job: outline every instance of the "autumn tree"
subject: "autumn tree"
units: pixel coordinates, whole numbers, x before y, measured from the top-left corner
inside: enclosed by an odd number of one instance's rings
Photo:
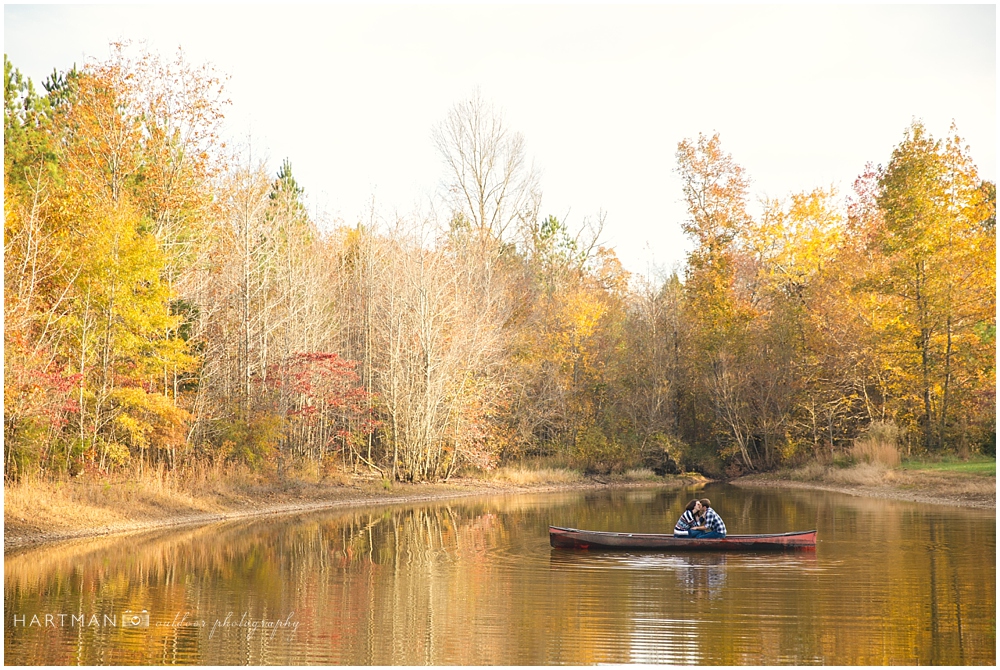
[[[746,328],[753,315],[751,301],[756,271],[740,248],[739,237],[751,220],[745,209],[749,180],[744,171],[723,148],[717,135],[679,142],[676,154],[688,216],[681,226],[696,245],[688,256],[685,283],[689,318],[695,325],[695,348],[691,351],[700,370],[696,378],[704,391],[693,396],[711,398],[707,416],[697,405],[690,406],[696,428],[695,440],[713,439],[719,441],[722,455],[737,455],[745,468],[755,468],[752,408],[748,398],[752,383],[749,371]]]
[[[352,361],[340,358],[335,312],[332,307],[335,268],[330,265],[334,251],[308,215],[302,200],[304,191],[293,176],[291,163],[286,159],[273,179],[262,165],[237,157],[217,192],[217,213],[210,232],[211,248],[198,266],[187,298],[198,310],[189,338],[201,352],[191,440],[214,458],[234,459],[283,474],[287,468],[308,462],[319,466],[331,457],[355,454],[356,437],[345,438],[343,431],[371,432],[366,419],[338,414],[336,395],[310,396],[307,389],[337,382],[349,396],[345,380],[353,379]]]
[[[483,468],[526,457],[552,457],[594,473],[645,465],[661,472],[720,464],[731,473],[773,467],[811,454],[825,459],[877,421],[895,421],[909,450],[995,450],[995,183],[983,180],[955,127],[940,141],[914,122],[885,166],[867,166],[847,198],[823,187],[760,202],[760,216],[749,216],[750,179],[715,134],[679,141],[675,157],[688,216],[679,224],[694,244],[684,267],[654,280],[632,276],[600,238],[605,215],[579,226],[540,213],[540,187],[522,138],[479,93],[453,107],[431,136],[444,162],[445,212],[382,220],[373,204],[365,223],[335,226],[309,215],[305,190],[287,159],[275,171],[224,144],[218,131],[227,100],[215,70],[115,43],[107,59],[50,76],[39,91],[5,58],[4,253],[4,456],[8,478],[34,471],[65,474],[185,467],[198,459],[235,461],[277,474],[342,467],[358,474],[411,481],[448,478],[464,466]]]
[[[179,404],[177,378],[195,365],[179,330],[183,320],[177,311],[173,279],[185,262],[163,222],[186,218],[192,231],[208,204],[210,171],[186,166],[207,163],[214,136],[204,129],[219,120],[219,101],[206,92],[215,85],[207,73],[186,68],[180,58],[172,69],[150,72],[157,59],[147,54],[128,55],[126,45],[113,45],[112,59],[51,77],[46,83],[47,99],[34,99],[30,83],[22,82],[8,64],[5,68],[8,93],[21,91],[23,113],[4,115],[12,133],[4,138],[8,169],[17,179],[4,202],[27,215],[15,217],[28,224],[4,242],[28,241],[26,252],[36,280],[46,273],[45,283],[15,294],[27,301],[44,284],[48,293],[44,328],[50,360],[75,379],[72,425],[53,441],[65,443],[64,455],[67,463],[71,452],[100,467],[166,458],[172,463],[177,446],[183,446],[186,413]],[[184,185],[187,195],[150,200],[151,194],[176,193]],[[190,118],[183,132],[177,123]],[[24,313],[23,304],[8,311]]]
[[[391,270],[374,275],[376,303],[373,324],[373,386],[384,409],[383,427],[393,448],[389,463],[391,475],[408,481],[448,477],[463,460],[485,467],[493,463],[494,455],[487,440],[486,418],[499,392],[499,365],[505,350],[504,324],[510,308],[504,290],[495,284],[494,265],[481,256],[490,252],[477,243],[450,243],[438,249],[424,247],[420,227],[395,229],[381,245],[382,262],[390,264]]]
[[[868,274],[863,286],[891,298],[899,305],[900,317],[892,335],[900,352],[895,362],[907,377],[912,401],[903,405],[900,419],[918,430],[923,448],[938,449],[951,441],[952,427],[970,420],[960,408],[970,391],[989,373],[990,357],[979,349],[991,347],[995,293],[995,228],[987,224],[992,214],[987,192],[965,147],[953,125],[948,140],[934,140],[919,121],[912,124],[879,177],[877,203],[882,212],[883,225],[873,233],[870,243],[884,261],[884,272]]]
[[[681,410],[693,389],[689,383],[693,369],[687,349],[691,344],[690,325],[686,319],[683,286],[677,272],[666,275],[638,278],[627,295],[625,317],[622,324],[622,338],[617,358],[614,394],[618,405],[619,423],[629,427],[624,432],[632,432],[636,455],[641,463],[661,473],[680,471],[693,464],[688,447],[682,439]]]
[[[58,202],[53,198],[58,130],[53,120],[56,108],[65,102],[66,92],[79,74],[74,70],[63,76],[55,74],[45,84],[46,94],[37,93],[31,80],[26,78],[4,57],[4,214],[4,351],[5,379],[4,433],[6,476],[17,477],[29,467],[68,467],[65,445],[59,443],[59,434],[72,413],[71,390],[80,380],[71,373],[63,354],[66,332],[57,326],[70,310],[72,280],[79,269],[72,249],[65,246],[64,237],[52,221]]]
[[[750,225],[743,239],[757,269],[754,302],[756,315],[752,323],[753,375],[752,406],[756,424],[755,433],[762,440],[767,461],[773,464],[792,457],[806,448],[814,454],[843,436],[825,430],[833,424],[844,425],[850,412],[858,410],[858,396],[849,355],[845,350],[846,342],[833,336],[840,324],[831,322],[830,303],[838,301],[831,280],[840,270],[840,250],[846,221],[834,189],[816,189],[810,192],[793,194],[785,201],[768,200],[761,218]]]
[[[546,450],[559,443],[574,426],[571,404],[573,370],[579,367],[580,346],[589,336],[601,309],[596,303],[590,302],[579,291],[586,264],[593,252],[594,237],[582,230],[572,236],[566,225],[552,215],[531,225],[522,254],[523,267],[519,284],[523,289],[516,304],[520,306],[512,351],[516,392],[513,398],[512,415],[514,441],[510,446],[514,452]]]
[[[450,111],[445,121],[435,128],[432,134],[434,143],[447,167],[444,182],[447,200],[459,225],[469,225],[480,238],[496,240],[505,239],[519,222],[532,220],[536,217],[540,198],[537,173],[527,160],[523,136],[506,125],[502,112],[483,99],[477,89],[469,99],[456,104]]]
[[[67,465],[64,449],[61,459],[52,452],[60,432],[73,410],[70,391],[80,380],[70,372],[66,359],[60,355],[65,345],[66,331],[55,326],[68,315],[70,307],[68,296],[71,285],[65,276],[69,265],[67,254],[54,243],[55,233],[49,225],[49,196],[40,178],[27,192],[20,192],[7,182],[5,172],[4,283],[4,434],[6,473],[8,477],[17,477],[28,468],[46,464],[52,467],[54,455],[64,469]]]

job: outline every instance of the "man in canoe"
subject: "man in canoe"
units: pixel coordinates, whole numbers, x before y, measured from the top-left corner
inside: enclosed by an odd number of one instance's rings
[[[703,515],[699,521],[699,527],[704,529],[691,534],[692,537],[696,537],[700,539],[718,539],[725,538],[726,534],[726,528],[724,523],[720,516],[711,508],[711,504],[709,498],[705,498],[698,501],[703,510]]]

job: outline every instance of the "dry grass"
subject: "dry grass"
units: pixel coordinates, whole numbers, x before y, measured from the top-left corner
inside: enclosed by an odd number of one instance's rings
[[[624,479],[627,481],[649,481],[661,479],[653,470],[646,468],[640,468],[638,469],[630,469],[624,473]]]
[[[834,468],[829,470],[823,479],[832,483],[866,486],[878,486],[884,483],[889,470],[883,463],[860,463],[849,468],[843,469]]]
[[[788,476],[792,481],[811,482],[861,486],[878,486],[891,480],[893,473],[888,467],[880,463],[859,463],[847,468],[832,467],[813,461],[791,471]]]
[[[859,463],[872,464],[877,464],[892,468],[900,465],[901,461],[900,454],[895,444],[882,441],[862,438],[856,441],[852,447],[851,452],[852,457]]]
[[[230,501],[247,497],[260,480],[251,473],[230,467],[202,468],[177,474],[161,470],[148,470],[141,474],[130,476],[109,476],[98,479],[45,480],[29,479],[4,486],[4,518],[7,525],[64,529],[109,525],[139,519],[163,518],[178,514],[216,511]]]
[[[519,486],[525,486],[549,484],[570,484],[584,481],[588,478],[578,470],[567,467],[530,463],[504,467],[491,474],[490,479],[494,481],[507,483]],[[608,475],[607,480],[618,483],[654,481],[663,481],[653,470],[645,468],[629,469],[624,473]]]
[[[865,486],[879,486],[892,480],[893,472],[886,466],[880,463],[860,463],[847,468],[830,467],[818,462],[811,462],[790,472],[789,476],[793,481],[812,482],[824,482],[834,484]]]
[[[959,472],[919,471],[909,471],[901,469],[889,472],[886,478],[892,485],[908,489],[930,491],[941,495],[972,496],[995,495],[996,487],[995,476],[972,476]]]
[[[891,468],[880,462],[858,463],[846,468],[832,466],[822,461],[808,463],[794,470],[744,479],[748,485],[781,486],[783,481],[794,487],[809,488],[815,484],[816,488],[858,493],[880,499],[886,498],[988,509],[995,509],[996,492],[995,460],[981,457],[975,461],[931,463],[913,461]]]
[[[566,468],[545,468],[533,469],[520,466],[509,466],[498,469],[492,476],[492,480],[506,482],[516,485],[553,484],[572,483],[582,481],[583,477],[580,472]]]
[[[319,483],[295,478],[273,481],[242,466],[228,465],[199,465],[185,470],[173,472],[157,469],[138,473],[53,480],[27,478],[4,486],[4,518],[6,527],[16,531],[38,529],[50,531],[68,531],[83,528],[108,527],[138,521],[167,519],[262,505],[277,497],[296,499],[319,498],[332,487],[343,486],[342,478],[328,477]]]
[[[823,479],[827,472],[828,468],[820,462],[811,462],[803,466],[792,471],[790,475],[793,480],[800,481],[818,481]]]
[[[851,450],[851,455],[857,463],[878,464],[890,468],[898,467],[902,461],[897,446],[899,431],[893,423],[873,422],[865,435],[856,439]]]

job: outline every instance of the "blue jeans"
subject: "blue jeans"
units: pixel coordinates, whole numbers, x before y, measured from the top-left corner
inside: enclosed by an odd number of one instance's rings
[[[701,539],[720,539],[725,537],[724,535],[716,531],[690,531],[690,537]]]

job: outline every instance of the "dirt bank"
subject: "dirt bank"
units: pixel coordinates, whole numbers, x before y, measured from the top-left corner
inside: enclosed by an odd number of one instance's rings
[[[288,514],[341,507],[384,505],[442,500],[482,495],[536,493],[608,488],[667,487],[679,488],[703,485],[709,481],[696,475],[643,481],[629,481],[589,478],[571,482],[543,482],[524,484],[463,478],[435,484],[395,484],[388,489],[379,482],[358,480],[347,483],[309,483],[297,481],[192,494],[169,489],[153,490],[148,486],[121,484],[112,488],[99,482],[73,482],[37,483],[27,487],[5,487],[4,514],[4,550],[71,539],[139,532],[163,528],[195,525],[240,518]]]
[[[744,476],[729,483],[738,486],[810,489],[836,492],[856,496],[985,509],[996,509],[996,477],[969,476],[958,473],[890,470],[877,476],[859,477],[857,482],[844,481],[845,477],[834,471],[825,472],[817,478],[804,481],[795,479],[793,473],[773,473]]]

